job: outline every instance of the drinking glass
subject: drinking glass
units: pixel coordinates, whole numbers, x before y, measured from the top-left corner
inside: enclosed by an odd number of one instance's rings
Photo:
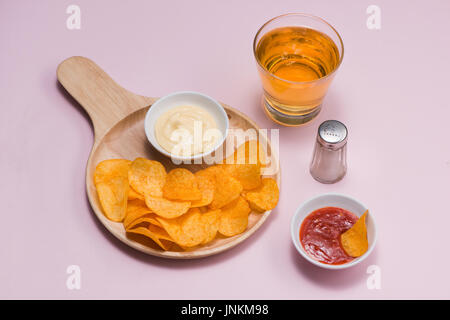
[[[309,122],[318,115],[321,109],[323,100],[330,84],[343,59],[344,49],[342,40],[335,28],[321,18],[301,13],[290,13],[273,18],[264,24],[257,32],[253,44],[253,49],[264,92],[262,101],[263,107],[268,116],[276,122],[286,126],[297,126]]]

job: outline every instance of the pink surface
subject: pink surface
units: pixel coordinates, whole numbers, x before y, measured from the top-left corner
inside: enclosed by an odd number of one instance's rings
[[[448,41],[450,1],[376,1],[382,13],[381,31],[368,30],[366,9],[372,2],[360,1],[82,1],[0,1],[0,146],[2,231],[0,235],[0,298],[133,298],[166,299],[189,298],[284,298],[288,299],[333,298],[450,298],[449,247],[450,148],[448,137],[450,110],[448,103],[448,83],[450,47]],[[56,67],[61,61],[73,55],[83,55],[95,61],[125,88],[142,95],[159,96],[178,90],[195,90],[210,95],[246,113],[263,128],[280,128],[282,181],[279,206],[261,229],[246,242],[223,254],[195,261],[169,261],[144,255],[127,247],[111,236],[95,218],[85,195],[84,169],[94,139],[89,119],[56,82]],[[331,22],[342,35],[345,46],[344,60],[326,99],[324,108],[317,120],[304,128],[282,128],[267,120],[260,107],[261,88],[252,54],[253,36],[261,24],[273,16],[294,11],[313,13]],[[374,253],[360,265],[344,271],[326,271],[311,265],[296,253],[290,239],[290,219],[302,201],[324,192],[339,192],[353,196],[368,206],[377,220],[378,242]],[[313,180],[308,171],[317,126],[325,119],[342,120],[349,128],[348,156],[349,170],[344,180],[334,185],[323,185]],[[81,30],[67,30],[65,9],[71,4],[79,4],[82,14]],[[80,265],[82,290],[67,290],[66,285],[66,267]],[[381,271],[381,290],[369,290],[366,285],[369,265],[378,265]]]

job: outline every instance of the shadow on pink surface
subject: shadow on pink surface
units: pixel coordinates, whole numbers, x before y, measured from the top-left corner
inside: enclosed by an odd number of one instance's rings
[[[56,85],[57,89],[61,95],[63,95],[66,99],[74,108],[80,112],[80,113],[86,120],[89,124],[91,128],[92,135],[94,135],[94,129],[93,124],[90,117],[82,106],[73,98],[59,82],[60,81],[56,80]]]
[[[303,258],[292,244],[291,247],[291,262],[297,266],[298,273],[304,278],[306,278],[317,285],[324,287],[338,290],[356,285],[365,282],[365,278],[369,276],[366,272],[368,266],[376,264],[377,248],[375,247],[370,256],[359,264],[347,269],[333,270],[324,269],[314,265]]]

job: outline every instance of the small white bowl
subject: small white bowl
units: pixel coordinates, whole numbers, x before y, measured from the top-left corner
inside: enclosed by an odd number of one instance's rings
[[[199,159],[210,154],[219,148],[225,140],[227,135],[229,124],[228,117],[225,110],[219,102],[209,96],[196,92],[186,91],[172,93],[159,99],[148,109],[144,122],[146,135],[150,143],[161,153],[177,161],[186,161]],[[154,128],[157,120],[162,114],[171,109],[182,105],[190,105],[200,107],[206,109],[212,116],[215,120],[218,129],[222,134],[222,139],[217,141],[216,145],[210,151],[189,156],[188,157],[173,155],[160,146],[155,136]]]
[[[292,240],[298,252],[307,260],[313,264],[320,267],[333,270],[349,268],[361,262],[369,256],[375,246],[376,240],[376,227],[374,218],[370,210],[366,219],[367,233],[369,246],[367,252],[363,255],[345,264],[335,265],[326,264],[318,261],[311,257],[304,249],[300,241],[300,228],[304,220],[309,214],[318,209],[326,207],[337,207],[345,209],[353,213],[358,216],[360,216],[368,209],[362,204],[356,200],[348,196],[335,193],[326,193],[308,200],[299,206],[291,221],[291,234]]]

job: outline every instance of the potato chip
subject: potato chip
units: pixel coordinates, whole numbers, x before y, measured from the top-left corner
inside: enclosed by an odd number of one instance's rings
[[[132,188],[130,186],[128,194],[128,200],[133,200],[137,199],[144,200],[144,196],[138,193]]]
[[[129,188],[127,179],[120,177],[116,177],[111,179],[107,182],[101,182],[96,185],[97,192],[101,206],[106,217],[111,220],[117,222],[121,222],[124,218],[126,214],[127,202],[128,188]]]
[[[146,211],[151,212],[151,211],[146,205],[144,201],[140,199],[134,199],[128,201],[127,212],[128,213],[132,211],[136,211],[137,210],[142,209]]]
[[[162,226],[156,219],[157,216],[153,213],[148,213],[133,221],[127,225],[126,230],[132,229],[141,224],[144,223],[150,224],[155,226],[162,227]]]
[[[145,195],[145,202],[148,207],[157,215],[165,218],[170,219],[176,218],[186,213],[190,207],[191,202],[187,201],[179,201],[164,199],[165,198],[154,197],[150,195]]]
[[[96,185],[99,183],[107,181],[114,177],[119,177],[128,178],[128,172],[130,167],[131,161],[124,159],[111,159],[105,160],[100,162],[96,167],[94,174],[94,184]]]
[[[213,199],[209,206],[212,209],[218,209],[228,204],[237,198],[238,198],[243,189],[243,188],[239,181],[224,172],[224,175],[216,175],[216,185]]]
[[[264,166],[268,163],[262,146],[255,140],[249,140],[239,146],[234,153],[225,159],[223,167],[230,175],[238,180],[243,186],[244,190],[248,190],[256,188],[261,185],[261,166]]]
[[[205,239],[207,235],[205,228],[204,220],[202,218],[202,214],[198,208],[191,208],[186,214],[182,216],[175,219],[166,219],[157,217],[157,219],[172,239],[179,245],[186,248],[193,247],[202,243]]]
[[[248,223],[248,216],[251,210],[247,202],[242,196],[237,199],[221,209],[218,231],[223,235],[229,237],[239,234],[245,231],[247,227]]]
[[[196,173],[195,175],[197,183],[198,188],[200,191],[201,195],[201,199],[199,200],[192,201],[191,206],[192,207],[201,207],[209,205],[212,201],[214,196],[214,183],[207,176],[200,174]]]
[[[163,196],[168,199],[175,200],[185,200],[183,201],[199,200],[203,197],[197,185],[197,181],[194,174],[188,170],[183,168],[177,168],[170,171],[167,175],[165,183],[163,187]]]
[[[342,234],[340,238],[342,247],[347,254],[352,257],[358,257],[364,254],[368,249],[368,244],[366,224],[365,222],[368,211],[366,211],[351,228]]]
[[[257,164],[261,167],[265,167],[268,163],[268,159],[265,150],[261,144],[256,140],[249,140],[243,143],[237,148],[233,154],[229,156],[225,159],[224,163],[229,164]]]
[[[148,194],[154,197],[162,197],[162,188],[165,182],[166,176],[166,171],[164,167],[160,162],[146,159],[142,158],[137,158],[130,164],[130,169],[128,175],[129,182],[131,187],[136,191],[144,196]]]
[[[147,228],[143,227],[139,227],[134,229],[127,230],[128,233],[131,233],[143,235],[151,239],[157,244],[164,250],[168,250],[168,247],[170,247],[160,240],[173,241],[171,238],[164,229],[151,225]]]
[[[277,184],[275,180],[271,178],[263,178],[262,181],[262,185],[256,189],[246,192],[244,195],[253,210],[260,212],[264,212],[273,209],[277,205],[279,198],[279,190]]]
[[[244,190],[248,190],[258,188],[261,184],[261,169],[259,164],[224,164],[223,166],[225,171],[229,173],[233,177],[237,179],[241,184]]]
[[[217,166],[212,166],[197,172],[196,175],[205,177],[211,181],[214,185],[214,195],[212,200],[209,206],[212,209],[218,209],[233,201],[239,196],[243,189],[241,184],[238,180],[234,178],[227,172],[223,168],[223,166],[215,165]]]
[[[96,187],[99,200],[103,210],[103,212],[107,218],[113,221],[119,222],[123,220],[126,214],[129,185],[128,184],[128,171],[131,163],[129,160],[121,159],[111,159],[109,160],[105,160],[99,163],[96,168],[94,174],[94,183]]]
[[[145,202],[139,199],[135,199],[135,200],[128,201],[127,209],[126,211],[126,215],[123,221],[124,227],[127,229],[130,223],[152,212],[146,205]]]
[[[204,177],[208,179],[215,184],[216,176],[217,175],[219,175],[223,173],[223,169],[222,166],[216,165],[214,165],[201,170],[200,170],[195,173],[195,176],[198,178],[200,176]]]
[[[220,215],[221,211],[222,210],[219,209],[215,210],[211,210],[204,213],[202,213],[202,219],[203,223],[204,223],[206,236],[202,243],[202,244],[206,244],[212,241],[216,236],[219,227]]]

